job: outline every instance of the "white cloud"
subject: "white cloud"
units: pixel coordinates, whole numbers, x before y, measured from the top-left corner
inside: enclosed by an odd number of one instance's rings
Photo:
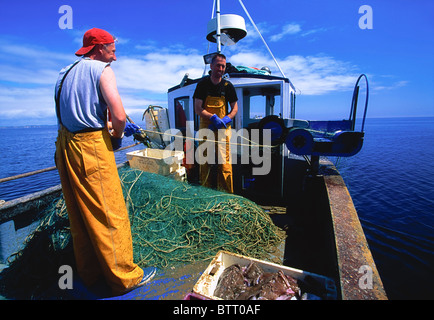
[[[54,85],[53,83],[56,81],[60,70],[53,69],[39,68],[24,68],[21,66],[16,66],[6,65],[0,64],[0,81],[5,81],[12,82],[20,84],[45,85]]]
[[[112,64],[113,69],[116,75],[118,87],[121,88],[145,91],[153,93],[166,93],[167,89],[180,83],[185,73],[189,73],[190,77],[200,77],[203,72],[203,61],[202,56],[198,55],[161,53],[150,53],[142,57],[136,58],[123,57]]]
[[[337,60],[333,57],[321,56],[289,56],[280,62],[282,68],[298,90],[305,95],[318,95],[338,91],[349,90],[353,87],[358,75],[356,71],[356,67],[348,63]]]
[[[75,56],[58,53],[41,48],[31,48],[24,45],[7,44],[0,47],[0,57],[9,55],[14,58],[14,63],[8,64],[4,63],[0,64],[0,116],[5,119],[24,118],[39,118],[50,117],[55,119],[54,100],[54,85],[60,69],[73,61]],[[157,52],[153,52],[140,56],[124,56],[112,64],[117,79],[117,83],[125,109],[130,114],[142,114],[148,105],[167,105],[166,97],[168,88],[177,85],[181,80],[185,73],[189,73],[190,77],[195,78],[202,76],[203,70],[203,57],[190,50],[183,50],[182,44],[171,48],[162,48]]]
[[[230,62],[235,66],[239,65],[251,67],[266,66],[270,66],[275,63],[266,55],[254,52],[242,52],[232,55],[230,58]]]
[[[179,84],[185,73],[189,73],[190,78],[197,78],[202,76],[204,68],[202,55],[193,50],[186,50],[181,44],[155,50],[155,42],[135,47],[134,55],[130,54],[121,55],[112,65],[116,75],[118,87],[127,113],[139,119],[148,105],[167,106],[167,89]],[[0,48],[0,57],[10,55],[16,60],[8,65],[4,59],[0,66],[0,117],[6,119],[50,117],[55,120],[54,99],[54,85],[60,69],[73,61],[76,56],[64,54],[43,48],[29,47],[25,45],[3,44]],[[303,56],[297,54],[278,59],[280,66],[299,92],[304,95],[318,95],[332,92],[352,90],[359,73],[355,65],[329,56],[319,55]],[[260,50],[252,50],[253,44],[238,46],[237,51],[229,48],[229,61],[234,65],[257,67],[268,66],[276,76],[280,74],[271,57]],[[278,36],[301,32],[299,25],[288,24]],[[397,87],[407,85],[404,81],[393,85]],[[35,64],[30,57],[36,57],[39,63]],[[377,88],[388,89],[379,83]]]
[[[275,42],[280,40],[287,35],[292,35],[301,32],[301,26],[298,24],[293,23],[289,23],[289,24],[284,25],[281,32],[270,37],[270,41]]]
[[[323,28],[312,29],[304,32],[301,35],[302,37],[317,33],[322,32],[324,32],[328,30],[328,29],[323,27]]]
[[[316,95],[345,90],[349,90],[353,87],[358,75],[356,71],[356,66],[327,56],[305,56],[294,55],[281,59],[277,59],[279,64],[285,75],[289,78],[296,88],[298,93],[305,95]],[[281,76],[277,67],[271,57],[258,53],[245,52],[231,55],[230,62],[235,66],[239,65],[255,67],[267,66],[272,70],[272,74]]]
[[[149,105],[167,105],[166,96],[168,88],[177,85],[181,80],[185,73],[189,73],[191,79],[202,76],[203,70],[203,63],[202,56],[196,53],[180,53],[182,50],[172,49],[177,53],[171,53],[170,49],[166,48],[157,52],[153,52],[140,56],[125,56],[112,64],[114,70],[124,106],[129,114],[141,115],[145,108]],[[0,116],[7,118],[22,117],[34,117],[38,118],[47,116],[54,117],[53,87],[58,75],[58,68],[40,66],[36,69],[31,66],[20,66],[2,65],[0,71],[0,81],[7,81],[8,86],[4,85],[0,88]],[[305,95],[314,95],[337,91],[350,89],[353,85],[356,76],[353,71],[354,67],[349,64],[330,57],[318,56],[290,56],[279,60],[279,64],[298,90]],[[266,55],[257,52],[246,51],[230,56],[230,62],[234,65],[254,66],[259,67],[268,66],[273,70],[273,74],[279,74],[273,60]],[[63,55],[52,52],[53,56],[61,60],[67,59]],[[10,52],[19,48],[9,47]],[[27,56],[31,51],[27,51],[23,56]],[[22,88],[28,85],[32,88]]]
[[[54,106],[54,89],[45,87],[43,88],[24,88],[0,86],[0,118],[5,119],[36,118],[54,117],[55,113]]]
[[[5,81],[10,83],[38,85],[44,85],[53,84],[57,78],[60,69],[68,64],[73,60],[75,56],[61,53],[41,47],[34,46],[23,44],[16,44],[4,43],[0,38],[0,81]]]
[[[35,59],[39,62],[45,61],[48,65],[52,60],[57,61],[67,61],[71,59],[71,54],[65,54],[56,52],[45,48],[25,45],[6,44],[0,43],[0,54],[6,54],[11,59],[16,58],[31,59],[31,62],[34,63]]]
[[[149,105],[155,105],[165,107],[167,107],[167,99],[151,98],[143,97],[139,95],[135,91],[125,90],[119,89],[122,101],[126,112],[134,121],[138,121],[142,119],[143,113]]]
[[[401,88],[407,86],[409,83],[409,81],[395,81],[393,76],[387,83],[387,85],[384,85],[379,78],[372,75],[367,75],[370,80],[371,87],[371,91],[372,93],[383,92],[386,90],[392,90]]]

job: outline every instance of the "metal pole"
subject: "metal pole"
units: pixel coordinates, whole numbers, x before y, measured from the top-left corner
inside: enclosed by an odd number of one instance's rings
[[[216,9],[216,24],[217,22],[216,29],[216,36],[217,48],[217,52],[220,53],[221,51],[221,32],[220,27],[221,29],[220,20],[220,0],[217,0]]]

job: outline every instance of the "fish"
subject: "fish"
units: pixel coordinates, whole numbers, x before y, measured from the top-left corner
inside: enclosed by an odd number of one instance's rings
[[[281,271],[275,273],[265,273],[260,281],[261,289],[256,297],[257,300],[277,300],[290,299],[295,296],[299,289],[296,280],[291,277],[286,275]]]
[[[253,261],[249,263],[249,264],[245,269],[243,273],[244,277],[245,277],[246,283],[249,286],[255,285],[259,283],[260,276],[261,277],[264,273],[264,271]]]
[[[245,291],[246,286],[242,269],[238,264],[234,264],[229,267],[225,269],[222,273],[219,278],[218,283],[214,292],[214,295],[225,300],[235,300],[239,296],[241,292]]]
[[[225,300],[281,300],[298,299],[300,291],[297,280],[285,274],[280,270],[277,272],[265,272],[256,262],[252,262],[246,267],[241,267],[237,264],[232,265],[224,270],[219,279],[214,295]]]

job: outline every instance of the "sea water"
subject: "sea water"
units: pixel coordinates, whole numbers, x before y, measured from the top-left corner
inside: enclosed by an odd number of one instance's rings
[[[434,299],[434,117],[419,118],[367,119],[365,125],[365,139],[363,149],[352,158],[331,158],[343,177],[351,194],[366,236],[389,299]],[[56,126],[0,128],[0,149],[1,155],[0,178],[6,177],[54,166],[54,154],[57,131]],[[56,170],[31,177],[0,183],[0,200],[9,200],[53,186],[60,183]],[[139,149],[144,147],[139,146],[116,154],[118,164],[126,160],[125,152]],[[135,142],[132,137],[124,139],[123,146],[131,145]]]
[[[362,150],[354,157],[339,160],[337,166],[346,183],[351,194],[375,261],[389,298],[394,299],[434,299],[434,123],[434,117],[420,118],[367,119],[365,127],[365,141]]]

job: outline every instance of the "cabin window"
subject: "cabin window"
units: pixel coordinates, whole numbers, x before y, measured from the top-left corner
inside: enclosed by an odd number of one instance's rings
[[[281,112],[280,108],[281,104],[281,99],[280,95],[266,95],[268,96],[260,95],[256,95],[254,96],[250,96],[248,101],[249,111],[249,118],[250,122],[258,121],[270,115],[274,115],[281,116]]]
[[[255,96],[250,96],[250,119],[253,120],[261,119],[269,115],[275,115],[280,116],[280,95],[272,95],[266,96],[259,95]]]
[[[186,128],[187,115],[189,111],[189,96],[185,97],[176,98],[174,102],[175,108],[175,128],[179,129],[185,136]]]
[[[279,95],[275,95],[274,98],[274,103],[273,105],[271,114],[274,115],[281,117],[282,117],[281,110],[281,96]]]
[[[268,86],[263,86],[243,88],[242,113],[243,128],[252,127],[258,124],[260,120],[268,116],[273,115],[280,117],[282,117],[282,101],[280,85],[272,85]]]
[[[257,95],[259,96],[251,96],[250,99],[250,119],[254,120],[258,119],[259,120],[265,117],[266,115],[266,97],[261,95]]]

